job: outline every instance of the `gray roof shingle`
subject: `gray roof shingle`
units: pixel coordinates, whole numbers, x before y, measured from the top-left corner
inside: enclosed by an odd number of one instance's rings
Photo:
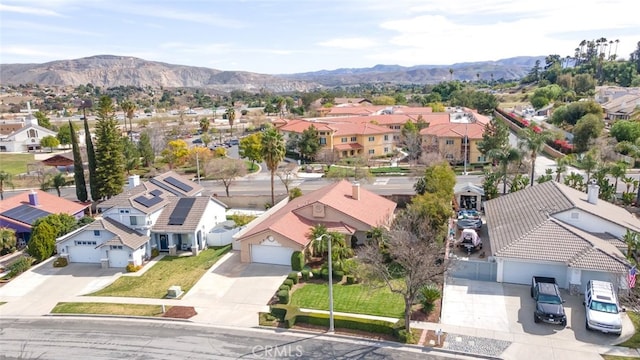
[[[190,197],[194,199],[193,204],[188,213],[182,225],[174,225],[170,224],[170,217],[177,205],[179,200],[185,198],[173,197],[169,197],[169,203],[159,216],[156,222],[152,227],[152,232],[192,232],[196,230],[197,226],[201,219],[207,206],[212,199],[207,196],[198,196],[194,197]]]
[[[149,241],[149,237],[142,234],[121,224],[116,221],[109,218],[99,218],[84,228],[84,229],[89,231],[98,230],[105,230],[111,232],[115,236],[98,246],[113,245],[121,245],[126,246],[134,250],[139,248],[144,244]]]

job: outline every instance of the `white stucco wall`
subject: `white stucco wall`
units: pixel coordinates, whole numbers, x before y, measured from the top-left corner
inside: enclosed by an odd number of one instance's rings
[[[621,226],[579,209],[573,209],[553,215],[553,217],[563,222],[578,228],[584,231],[596,233],[604,233],[606,232],[618,237],[622,237],[627,230]]]

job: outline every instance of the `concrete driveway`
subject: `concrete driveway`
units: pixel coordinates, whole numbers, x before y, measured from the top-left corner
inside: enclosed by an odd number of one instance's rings
[[[291,270],[289,266],[272,265],[240,262],[240,254],[237,250],[228,254],[206,273],[201,279],[181,300],[185,305],[194,306],[198,314],[190,320],[221,325],[251,327],[258,325],[258,311],[268,311],[268,303]]]
[[[512,341],[513,345],[502,355],[506,358],[523,358],[574,359],[576,351],[586,351],[595,353],[594,359],[600,358],[597,354],[606,352],[606,346],[615,345],[635,332],[633,326],[627,315],[623,313],[623,333],[621,337],[585,330],[585,312],[582,303],[582,296],[572,296],[563,290],[562,296],[564,300],[568,326],[564,327],[550,324],[534,323],[533,316],[535,304],[530,295],[530,287],[525,285],[504,284],[452,278],[448,278],[443,293],[441,323],[458,327],[473,328],[477,329],[476,335]],[[565,351],[567,356],[562,356]]]
[[[0,316],[37,316],[48,314],[59,301],[68,301],[76,296],[87,294],[100,289],[110,284],[122,274],[120,269],[102,269],[99,265],[74,263],[62,268],[56,268],[52,267],[53,258],[30,269],[15,279],[0,287],[0,301],[8,302],[0,307]]]

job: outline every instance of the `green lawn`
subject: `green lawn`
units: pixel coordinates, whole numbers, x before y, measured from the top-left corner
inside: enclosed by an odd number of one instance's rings
[[[334,311],[341,312],[373,315],[397,318],[402,318],[404,315],[404,302],[400,295],[392,293],[387,287],[377,288],[373,288],[360,284],[346,285],[334,284],[333,290],[334,300]],[[291,296],[291,304],[302,308],[328,310],[329,306],[328,293],[328,283],[317,284],[315,283],[308,283],[294,291]]]
[[[88,295],[90,296],[110,296],[129,297],[152,298],[164,298],[169,287],[175,285],[181,286],[183,291],[187,292],[214,263],[223,255],[230,250],[231,246],[230,245],[216,249],[211,248],[202,252],[197,256],[176,257],[167,255],[140,277],[121,277],[108,287]]]
[[[161,305],[126,304],[105,303],[85,302],[60,302],[52,309],[51,313],[62,314],[94,314],[117,315],[150,316],[160,316],[163,314]],[[171,307],[165,307],[166,312]]]
[[[627,314],[633,323],[635,330],[635,334],[631,338],[624,342],[618,345],[633,348],[640,348],[640,313],[634,312],[629,311]]]
[[[12,175],[15,175],[27,172],[27,164],[34,161],[34,154],[20,154],[0,153],[0,163],[2,170]]]

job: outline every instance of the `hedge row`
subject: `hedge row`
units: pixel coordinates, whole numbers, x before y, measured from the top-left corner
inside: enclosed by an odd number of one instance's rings
[[[395,322],[346,316],[342,315],[334,315],[334,328],[358,330],[373,333],[392,335],[397,338],[400,334],[400,331],[404,329],[404,321],[400,320]],[[281,322],[288,328],[292,327],[297,323],[302,323],[329,327],[329,314],[325,313],[305,312],[301,312],[298,307],[286,305],[272,305],[270,308],[271,314]]]

